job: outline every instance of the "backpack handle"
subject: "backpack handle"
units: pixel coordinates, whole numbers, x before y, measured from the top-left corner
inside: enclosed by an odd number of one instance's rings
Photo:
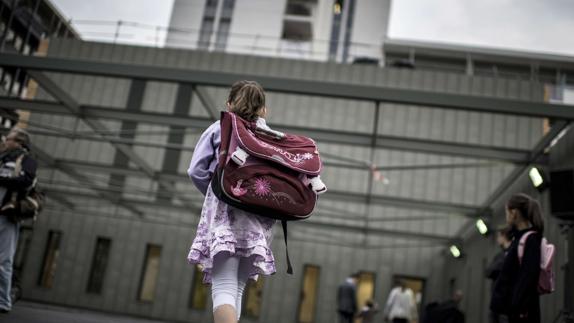
[[[285,137],[285,133],[271,129],[261,128],[263,127],[256,126],[255,130],[258,134],[259,133],[275,138],[273,139],[281,140]]]

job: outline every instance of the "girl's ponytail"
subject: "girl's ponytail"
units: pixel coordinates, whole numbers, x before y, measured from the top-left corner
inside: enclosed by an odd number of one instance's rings
[[[541,207],[538,201],[534,199],[530,198],[529,204],[528,217],[529,220],[533,226],[538,232],[543,233],[544,229],[544,221],[543,219]]]
[[[543,233],[544,229],[544,221],[542,213],[541,207],[538,201],[523,193],[518,193],[520,194],[515,194],[508,200],[507,205],[507,209],[513,209],[517,210],[520,215],[523,219],[528,220],[536,231]]]

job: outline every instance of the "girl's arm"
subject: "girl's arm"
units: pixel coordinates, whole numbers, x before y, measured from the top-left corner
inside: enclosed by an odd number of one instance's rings
[[[197,143],[187,172],[196,187],[205,195],[215,169],[216,163],[213,162],[217,160],[217,153],[220,143],[220,125],[219,121],[210,126],[202,135]]]

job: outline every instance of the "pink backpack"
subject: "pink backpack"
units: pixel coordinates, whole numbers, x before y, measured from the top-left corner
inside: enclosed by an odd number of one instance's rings
[[[554,274],[552,267],[555,251],[555,245],[548,243],[547,239],[543,237],[541,241],[540,273],[539,277],[538,286],[538,294],[547,294],[552,293],[555,289],[555,279]],[[522,264],[522,259],[524,255],[525,245],[527,238],[536,231],[528,231],[521,237],[519,242],[518,249],[518,253],[519,263]]]
[[[293,221],[307,219],[315,207],[318,196],[326,191],[326,187],[319,177],[322,165],[316,144],[311,138],[274,131],[265,125],[245,120],[233,113],[221,112],[221,143],[219,149],[219,162],[211,182],[213,192],[219,199],[232,206],[261,216],[273,218],[282,221],[285,243],[287,247],[287,221]],[[288,273],[292,273],[292,267],[287,253]]]

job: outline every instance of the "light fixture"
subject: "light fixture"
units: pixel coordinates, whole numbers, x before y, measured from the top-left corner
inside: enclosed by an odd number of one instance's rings
[[[480,234],[485,235],[488,233],[488,227],[484,220],[480,219],[479,218],[476,222],[476,226]]]
[[[456,245],[451,245],[450,247],[450,251],[453,257],[455,258],[459,258],[461,257],[461,253],[459,249]]]
[[[529,176],[535,188],[541,188],[544,183],[544,179],[541,170],[540,170],[536,167],[532,167],[529,172]]]
[[[341,14],[342,8],[341,4],[337,2],[337,3],[334,4],[334,13],[337,15]]]

